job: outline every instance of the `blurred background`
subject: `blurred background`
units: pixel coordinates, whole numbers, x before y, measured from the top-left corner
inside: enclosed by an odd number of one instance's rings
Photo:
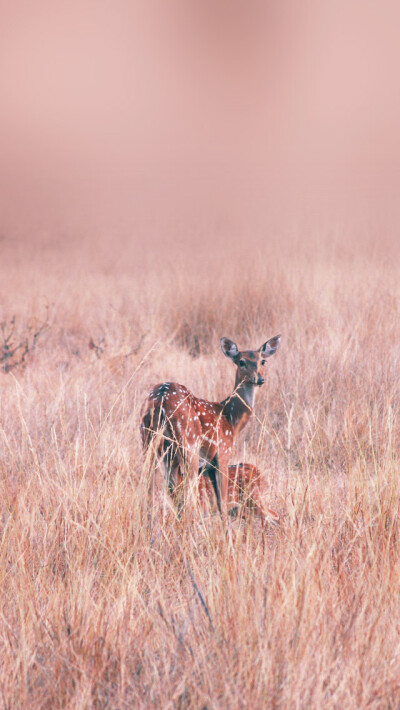
[[[390,0],[336,1],[202,0],[150,0],[145,3],[128,0],[1,0],[0,13],[0,247],[11,239],[46,242],[92,240],[114,246],[116,238],[133,247],[145,238],[149,245],[226,241],[293,240],[310,235],[331,238],[333,230],[349,238],[356,232],[368,240],[396,239],[400,158],[400,81],[399,4]]]

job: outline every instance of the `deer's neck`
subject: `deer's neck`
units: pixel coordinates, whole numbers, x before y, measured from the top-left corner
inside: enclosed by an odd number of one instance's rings
[[[246,381],[241,382],[236,380],[235,385],[235,389],[232,395],[222,402],[223,408],[223,412],[229,422],[233,428],[235,436],[241,431],[247,423],[253,412],[256,386]]]

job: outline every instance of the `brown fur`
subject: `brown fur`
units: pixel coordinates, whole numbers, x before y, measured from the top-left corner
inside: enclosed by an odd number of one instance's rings
[[[280,341],[280,335],[265,342],[257,351],[239,351],[235,343],[227,338],[221,338],[221,347],[224,354],[233,361],[236,367],[235,388],[233,393],[220,403],[207,401],[196,397],[185,387],[177,383],[166,382],[153,387],[143,407],[141,428],[142,442],[146,451],[151,442],[157,439],[156,452],[163,463],[165,476],[169,491],[175,497],[182,494],[182,480],[197,479],[200,470],[205,467],[214,482],[213,487],[219,510],[227,509],[229,472],[228,468],[233,446],[234,439],[247,423],[253,411],[255,392],[264,382],[264,368],[265,360],[276,352]]]
[[[228,474],[227,499],[229,512],[241,512],[251,511],[261,519],[264,526],[268,521],[279,526],[279,515],[272,509],[266,506],[264,501],[265,495],[265,480],[263,475],[257,467],[251,464],[245,463],[239,463],[228,466]],[[212,506],[214,501],[213,488],[212,484],[208,476],[204,474],[201,489],[201,495],[205,495]]]

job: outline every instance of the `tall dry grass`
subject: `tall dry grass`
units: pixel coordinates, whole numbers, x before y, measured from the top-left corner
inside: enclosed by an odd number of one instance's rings
[[[79,250],[54,241],[36,249],[24,243],[7,247],[0,269],[2,286],[1,321],[15,316],[16,338],[22,338],[29,324],[49,313],[48,326],[24,365],[0,374],[1,529],[0,534],[0,701],[3,708],[214,708],[398,708],[400,701],[400,542],[398,449],[399,445],[400,267],[395,250],[374,248],[359,239],[346,248],[342,243],[269,245],[245,244],[159,247],[157,251],[113,245],[112,254],[94,246]],[[268,363],[268,379],[257,400],[255,416],[237,443],[232,461],[253,461],[266,475],[270,506],[280,511],[282,526],[263,535],[259,522],[230,520],[226,535],[218,516],[178,522],[159,477],[152,495],[147,492],[150,472],[143,462],[138,426],[140,405],[152,383],[176,378],[199,396],[216,399],[226,396],[233,384],[233,369],[219,351],[219,336],[226,335],[245,347],[257,347],[276,332],[282,332],[281,348]]]

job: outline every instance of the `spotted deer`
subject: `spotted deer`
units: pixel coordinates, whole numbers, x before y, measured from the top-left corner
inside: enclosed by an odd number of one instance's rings
[[[264,361],[275,353],[279,345],[281,335],[268,339],[258,350],[239,351],[234,342],[225,337],[220,340],[222,351],[234,364],[236,369],[235,387],[232,393],[220,403],[197,398],[183,385],[171,382],[155,385],[144,405],[141,426],[142,443],[146,452],[153,440],[164,469],[164,474],[170,494],[176,499],[181,509],[188,481],[198,485],[202,473],[210,478],[220,514],[227,512],[228,480],[228,468],[234,440],[247,423],[252,415],[257,388],[264,384]]]
[[[266,495],[265,486],[265,480],[263,475],[255,465],[244,463],[233,464],[228,466],[228,481],[227,500],[228,512],[235,515],[240,510],[244,514],[249,510],[253,512],[255,516],[261,519],[263,529],[268,522],[278,526],[280,525],[279,516],[274,510],[268,507],[265,502]],[[201,496],[206,496],[211,505],[215,499],[212,482],[208,476],[204,475],[200,486]]]

